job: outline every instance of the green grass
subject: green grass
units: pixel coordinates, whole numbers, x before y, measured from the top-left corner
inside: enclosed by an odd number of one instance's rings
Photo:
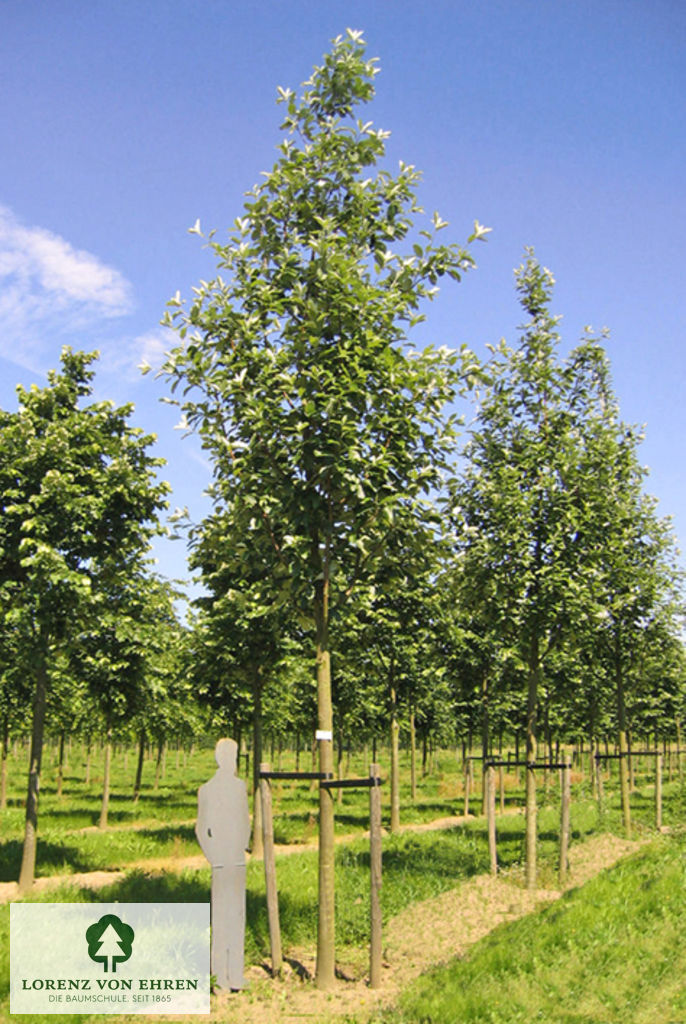
[[[154,790],[154,762],[146,762],[141,799],[135,805],[131,796],[136,758],[130,753],[126,765],[121,751],[114,757],[109,830],[98,831],[102,777],[93,759],[91,784],[85,786],[85,752],[75,747],[65,779],[63,798],[56,796],[54,755],[51,751],[45,761],[39,815],[38,876],[123,867],[146,859],[199,853],[193,830],[197,789],[215,770],[212,749],[199,749],[186,765],[170,751],[165,775]],[[438,832],[410,833],[384,837],[382,902],[385,921],[416,901],[432,897],[489,868],[485,822],[475,818],[465,825]],[[362,838],[336,848],[337,951],[342,962],[366,962],[369,924],[369,843]],[[131,869],[123,879],[95,892],[72,885],[31,898],[45,901],[100,902],[209,901],[210,867],[200,871],[160,874]],[[317,924],[317,853],[305,851],[277,859],[282,937],[286,953],[302,948],[313,951]],[[409,757],[404,753],[401,762],[401,822],[421,822],[463,812],[462,769],[453,752],[437,756],[431,772],[420,782],[417,803],[410,802]],[[317,795],[308,785],[286,782],[273,784],[276,842],[303,843],[317,839]],[[10,763],[9,807],[0,817],[0,880],[15,880],[18,874],[23,832],[23,804],[26,765],[24,751]],[[601,819],[587,783],[576,783],[572,811],[573,842],[600,830],[622,832],[616,779],[607,788],[610,797]],[[248,864],[246,962],[259,962],[268,958],[269,944],[262,863]],[[539,884],[555,885],[559,818],[557,786],[551,785],[547,803],[542,785],[539,794]],[[517,882],[524,853],[524,819],[513,813],[498,820],[498,861]],[[368,827],[368,790],[346,790],[342,804],[336,804],[336,833],[359,835]],[[637,780],[643,789],[631,797],[636,835],[652,833],[653,803],[646,776]],[[0,907],[0,1014],[7,1011],[8,910]],[[664,784],[664,824],[682,822],[686,815],[684,794],[677,783]],[[506,796],[509,809],[523,806],[524,791],[510,775]],[[366,766],[360,756],[351,762],[349,775],[365,776]],[[390,793],[387,785],[382,788],[384,823],[388,828]],[[480,811],[478,777],[470,804],[472,813]],[[85,1017],[49,1015],[45,1021],[81,1020]],[[294,768],[293,755],[284,755],[282,769]]]
[[[543,1020],[548,1024],[669,1024],[686,1021],[686,934],[682,925],[686,914],[686,841],[682,837],[659,840],[539,913],[500,927],[477,944],[466,958],[426,974],[412,986],[387,1020],[419,1024],[511,1024]]]

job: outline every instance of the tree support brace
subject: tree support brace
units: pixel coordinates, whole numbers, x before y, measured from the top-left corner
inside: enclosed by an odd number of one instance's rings
[[[312,772],[298,772],[276,771],[259,771],[259,778],[279,780],[330,780],[334,777],[332,773]]]
[[[381,785],[383,780],[378,777],[369,777],[371,778],[347,779],[338,780],[332,779],[327,779],[321,782],[321,786],[325,788],[364,788],[377,787]]]

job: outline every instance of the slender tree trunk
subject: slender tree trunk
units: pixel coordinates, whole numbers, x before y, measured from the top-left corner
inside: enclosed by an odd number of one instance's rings
[[[627,728],[626,732],[628,751],[627,757],[629,781],[629,792],[635,792],[636,788],[636,781],[635,777],[637,764],[639,758],[634,756],[632,752],[633,747],[632,732]],[[648,746],[648,742],[646,740],[646,746]]]
[[[549,721],[549,707],[550,697],[547,693],[545,702],[544,719],[544,735],[545,739],[544,750],[547,748],[548,755],[547,758],[548,763],[552,763],[553,759],[552,750],[552,745]],[[544,803],[547,804],[549,799],[550,785],[550,772],[548,768],[544,768]]]
[[[6,809],[7,805],[7,785],[8,763],[9,718],[6,714],[3,720],[2,743],[2,762],[0,774],[0,810]]]
[[[318,742],[315,738],[312,743],[311,752],[311,770],[314,774],[317,770],[318,746]],[[318,787],[316,780],[313,780],[310,785],[310,791],[314,792]]]
[[[43,744],[48,681],[45,659],[45,654],[41,653],[36,668],[36,686],[34,696],[29,775],[26,805],[25,829],[22,858],[19,880],[19,891],[23,893],[30,889],[34,882],[37,841],[38,798]]]
[[[259,773],[263,757],[263,730],[262,699],[264,685],[261,666],[254,666],[253,677],[253,710],[252,731],[253,753],[252,765],[253,817],[253,825],[251,851],[253,856],[262,859],[264,854],[263,841],[262,806]]]
[[[324,786],[319,786],[319,873],[318,935],[316,969],[316,984],[319,989],[331,988],[335,981],[335,906],[334,847],[334,804],[332,790]],[[317,683],[319,771],[328,778],[333,777],[333,719],[329,641],[329,579],[327,554],[321,579],[316,581],[314,609],[315,613]]]
[[[631,833],[630,793],[629,778],[628,749],[625,701],[621,657],[617,653],[615,667],[615,674],[617,709],[620,783],[623,821],[626,837],[630,839]]]
[[[589,768],[591,780],[591,793],[592,799],[597,799],[597,774],[595,768],[594,752],[598,749],[598,745],[595,735],[595,708],[592,704],[590,711],[589,720],[589,731],[588,735],[589,743]]]
[[[159,784],[162,771],[162,765],[164,749],[165,745],[163,740],[161,738],[158,742],[158,748],[157,753],[155,774],[154,783],[154,790],[157,791],[159,787]]]
[[[146,738],[145,729],[142,728],[139,735],[137,765],[134,786],[134,803],[137,803],[140,797],[142,782],[142,777],[144,761]]]
[[[677,767],[680,786],[681,786],[683,782],[682,759],[681,748],[682,750],[682,737],[681,722],[677,716],[675,720],[677,751]]]
[[[535,770],[529,766],[537,760],[537,731],[536,714],[540,669],[538,638],[534,637],[531,647],[529,663],[527,705],[526,761],[528,762],[526,773],[526,883],[528,890],[536,889],[537,821],[537,807]]]
[[[423,730],[422,737],[422,778],[425,778],[427,774],[428,742],[428,736],[427,727],[425,723]]]
[[[482,676],[481,687],[481,709],[482,713],[481,722],[482,789],[482,815],[486,815],[487,807],[488,783],[488,774],[486,763],[490,754],[490,719],[489,696],[489,682],[488,673],[484,672]]]
[[[390,756],[391,786],[391,811],[390,832],[397,832],[400,826],[399,765],[399,725],[397,709],[397,696],[393,678],[393,667],[391,668],[390,703],[391,718],[390,722],[391,742]]]
[[[337,758],[337,768],[336,766],[337,777],[340,781],[343,777],[343,736],[341,728],[337,730],[336,742]],[[343,801],[343,789],[339,788],[337,792],[337,801],[340,806]]]
[[[57,778],[56,795],[61,800],[63,793],[64,762],[65,746],[65,734],[63,729],[60,733]]]
[[[412,803],[415,803],[417,798],[416,759],[416,740],[415,717],[414,706],[410,710],[409,720],[410,732],[410,757],[411,779],[411,797]]]
[[[108,811],[110,791],[110,782],[112,751],[112,729],[109,725],[106,733],[105,750],[104,773],[102,802],[99,822],[99,826],[102,830],[107,827],[108,819]]]

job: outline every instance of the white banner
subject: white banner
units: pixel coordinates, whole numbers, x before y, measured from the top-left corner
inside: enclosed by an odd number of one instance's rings
[[[180,903],[121,903],[105,904],[13,903],[10,908],[10,1013],[129,1013],[210,1013],[210,904]]]

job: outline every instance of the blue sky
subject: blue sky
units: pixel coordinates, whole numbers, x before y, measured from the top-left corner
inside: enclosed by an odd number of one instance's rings
[[[171,0],[0,0],[0,406],[15,408],[14,384],[40,383],[64,344],[102,351],[96,394],[136,404],[134,423],[157,433],[175,503],[200,518],[209,471],[197,443],[174,430],[178,414],[158,401],[166,386],[135,369],[144,357],[154,364],[170,341],[158,325],[169,297],[212,275],[212,260],[189,228],[199,218],[204,230],[224,231],[241,212],[244,194],[275,161],[281,109],[275,105],[276,85],[298,87],[337,34],[349,27],[363,29],[370,55],[380,59],[376,98],[365,116],[389,131],[388,165],[402,159],[425,172],[420,196],[427,211],[440,210],[454,241],[465,241],[475,218],[493,229],[486,244],[474,245],[479,268],[442,292],[430,308],[425,339],[453,346],[466,342],[479,354],[503,336],[514,343],[521,318],[511,275],[528,244],[557,277],[554,305],[566,346],[574,345],[586,324],[611,330],[608,346],[623,417],[647,426],[641,458],[651,469],[646,488],[660,499],[660,513],[673,514],[677,536],[686,539],[686,493],[682,462],[686,365],[683,243],[686,239],[686,6],[679,0],[556,0],[444,0],[440,2],[297,0],[293,3]],[[158,544],[159,569],[169,575],[185,575],[185,550],[178,544]]]

